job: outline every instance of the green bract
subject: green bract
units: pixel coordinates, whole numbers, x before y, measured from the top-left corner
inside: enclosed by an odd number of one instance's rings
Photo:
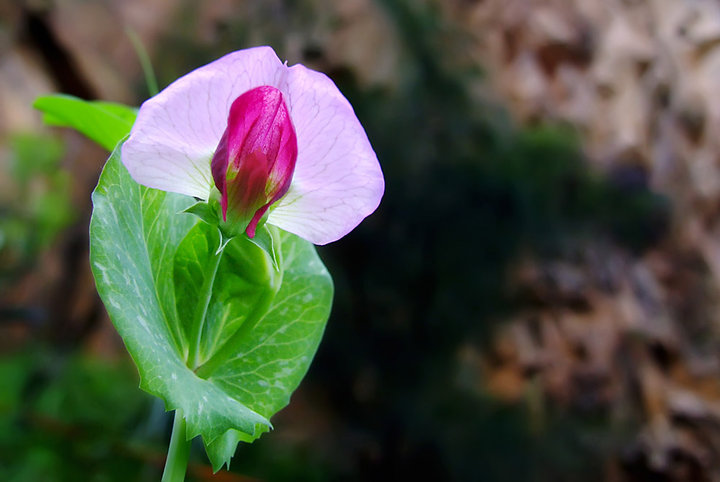
[[[119,145],[107,162],[92,197],[94,207],[90,228],[91,265],[99,293],[141,376],[141,388],[163,399],[167,410],[178,410],[186,419],[188,439],[201,434],[215,471],[230,460],[239,441],[251,442],[271,427],[269,418],[286,405],[307,370],[321,338],[330,310],[333,292],[332,280],[311,243],[271,226],[263,227],[264,248],[242,236],[233,238],[218,252],[221,241],[218,228],[185,211],[196,202],[193,198],[140,186],[134,182],[120,161]],[[116,145],[119,131],[107,128],[97,141],[103,145]],[[98,115],[93,132],[103,132],[103,115]],[[74,127],[79,123],[64,121]]]

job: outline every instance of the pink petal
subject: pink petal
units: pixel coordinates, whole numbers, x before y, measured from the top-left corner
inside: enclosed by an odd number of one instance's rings
[[[269,47],[258,47],[232,53],[193,71],[175,81],[156,96],[148,100],[142,105],[129,137],[122,147],[122,161],[134,179],[139,183],[150,187],[207,199],[213,183],[210,167],[210,161],[227,124],[228,113],[232,103],[238,96],[251,89],[263,85],[273,85],[283,90],[287,69]]]
[[[340,238],[349,232],[377,208],[384,192],[383,176],[375,154],[351,106],[328,77],[321,73],[313,71],[301,65],[296,65],[288,69],[286,93],[298,143],[298,155],[295,171],[290,189],[271,212],[268,218],[268,222],[319,245],[327,244]]]

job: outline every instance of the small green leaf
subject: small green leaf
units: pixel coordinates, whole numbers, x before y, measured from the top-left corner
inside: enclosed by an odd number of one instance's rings
[[[198,201],[190,206],[182,212],[192,214],[196,216],[204,222],[213,226],[217,226],[219,224],[219,220],[217,210],[206,201]]]
[[[88,101],[64,94],[41,96],[35,100],[33,106],[44,113],[43,119],[48,124],[56,126],[73,128],[108,150],[112,151],[121,140],[128,135],[137,115],[136,109],[121,104],[99,101]]]
[[[307,370],[321,338],[330,310],[333,289],[331,279],[311,243],[269,226],[276,262],[262,249],[243,236],[234,237],[220,253],[216,252],[221,239],[217,228],[184,213],[194,202],[193,198],[147,188],[135,184],[120,161],[117,148],[108,161],[93,196],[94,209],[90,229],[92,267],[100,296],[137,366],[143,389],[163,399],[167,410],[181,409],[186,420],[188,437],[201,435],[215,470],[228,463],[239,441],[251,442],[271,427],[269,418],[286,405]]]

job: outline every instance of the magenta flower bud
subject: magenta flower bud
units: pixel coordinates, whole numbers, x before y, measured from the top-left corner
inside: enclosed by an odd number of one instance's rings
[[[225,131],[222,136],[211,162],[212,175],[216,186],[221,194],[221,204],[224,222],[228,220],[228,211],[230,211],[230,222],[244,224],[243,228],[249,237],[254,237],[257,225],[270,206],[284,196],[290,186],[298,154],[296,134],[282,92],[273,86],[260,86],[246,92],[235,99],[231,106]]]

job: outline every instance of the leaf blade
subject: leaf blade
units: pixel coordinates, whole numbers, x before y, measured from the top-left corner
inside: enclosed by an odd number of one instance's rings
[[[116,150],[107,164],[93,197],[94,210],[91,222],[91,263],[99,293],[140,374],[142,389],[165,400],[166,410],[182,409],[186,419],[188,436],[202,435],[209,443],[232,427],[254,435],[258,424],[270,426],[267,419],[230,397],[214,384],[198,377],[188,368],[172,338],[169,326],[178,321],[172,313],[166,313],[168,293],[160,294],[172,280],[171,276],[158,276],[167,265],[172,266],[172,252],[165,247],[178,244],[195,221],[189,216],[174,216],[192,199],[145,188],[134,183],[121,164]],[[143,204],[154,206],[158,218],[144,216]],[[153,236],[146,235],[156,230],[167,234],[153,242]]]
[[[134,182],[120,161],[119,145],[108,160],[93,197],[94,209],[90,227],[92,267],[99,293],[140,374],[142,389],[163,399],[167,410],[181,409],[187,422],[188,437],[202,436],[210,459],[216,470],[229,462],[239,441],[250,442],[271,428],[269,418],[286,405],[308,369],[321,338],[329,315],[333,292],[332,280],[311,244],[291,234],[275,230],[274,261],[264,249],[241,237],[235,238],[227,244],[215,272],[208,304],[202,311],[198,307],[201,286],[208,286],[203,277],[219,241],[218,229],[185,212],[194,202],[193,198],[146,188]],[[205,313],[201,323],[201,360],[219,359],[212,370],[189,369],[188,345],[198,313]],[[224,350],[231,355],[217,358]]]
[[[38,97],[32,105],[44,113],[43,119],[48,125],[73,128],[111,152],[124,137],[129,134],[136,117],[137,110],[121,104],[101,101],[87,101],[76,97],[63,94],[50,95]]]

